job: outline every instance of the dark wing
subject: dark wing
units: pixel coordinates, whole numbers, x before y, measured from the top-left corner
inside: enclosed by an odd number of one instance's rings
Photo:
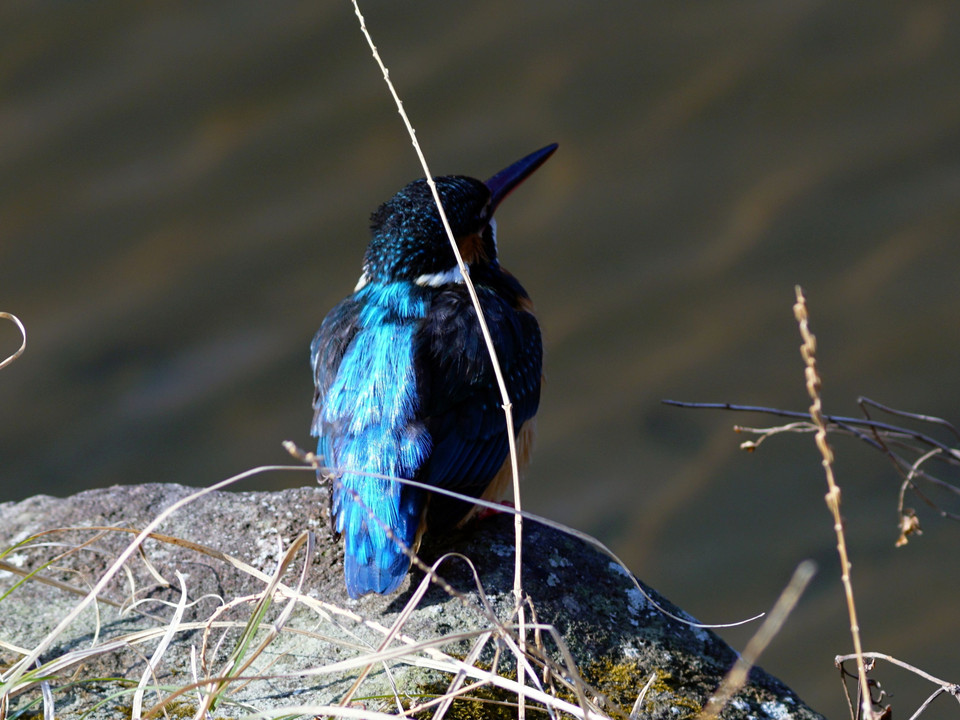
[[[339,428],[323,421],[323,408],[326,395],[337,374],[340,365],[346,351],[358,331],[357,322],[361,305],[351,296],[341,302],[330,311],[322,323],[311,344],[310,355],[315,387],[313,404],[314,414],[311,426],[311,435],[318,438],[317,454],[320,458],[321,463],[331,466],[336,466],[337,460],[332,454],[332,439],[339,433]],[[331,492],[331,503],[334,496]],[[333,520],[331,512],[331,525]]]
[[[508,448],[505,419],[499,390],[474,309],[464,286],[452,286],[441,292],[431,305],[430,312],[418,337],[416,356],[421,414],[432,437],[433,451],[418,478],[427,483],[476,497],[481,495],[507,458]],[[542,366],[542,346],[539,326],[529,307],[529,301],[521,286],[509,274],[499,277],[499,287],[477,286],[478,294],[492,335],[513,407],[515,431],[535,415],[539,402]],[[436,494],[431,500],[431,527],[456,524],[469,509],[464,503],[451,502]]]
[[[321,414],[326,394],[336,376],[345,352],[358,331],[357,322],[361,305],[351,296],[342,301],[328,313],[314,337],[310,347],[310,355],[314,378],[315,390],[313,403],[314,415],[310,434],[315,437],[323,437],[326,433],[322,425]]]

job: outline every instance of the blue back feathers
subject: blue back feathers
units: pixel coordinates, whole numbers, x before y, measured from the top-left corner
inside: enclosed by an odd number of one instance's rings
[[[357,304],[356,333],[345,351],[335,376],[329,386],[318,419],[324,431],[319,442],[319,453],[338,467],[390,477],[413,478],[430,452],[430,435],[417,419],[418,405],[413,343],[418,322],[424,318],[427,306],[416,286],[401,281],[385,285],[371,284],[360,290],[354,298]],[[332,508],[336,531],[344,536],[347,589],[353,597],[369,591],[388,593],[395,589],[406,573],[409,561],[397,541],[409,548],[414,544],[424,502],[423,493],[388,480],[344,471],[334,488]]]

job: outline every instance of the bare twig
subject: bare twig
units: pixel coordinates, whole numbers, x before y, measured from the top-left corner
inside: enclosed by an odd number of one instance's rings
[[[838,429],[863,428],[893,433],[908,439],[912,439],[927,445],[940,448],[953,460],[960,462],[960,450],[951,447],[923,433],[886,423],[860,418],[823,414],[822,417],[829,431],[834,426]],[[809,417],[809,412],[783,410],[776,408],[728,403],[715,403],[689,402],[664,399],[661,404],[684,408],[729,410],[739,412],[754,412],[789,418],[805,419]],[[859,437],[869,442],[869,436],[851,432]],[[871,445],[878,446],[873,441]]]
[[[960,704],[960,684],[940,679],[910,664],[889,655],[877,652],[863,652],[862,657],[871,661],[871,670],[875,661],[881,660],[906,670],[930,682],[938,687],[921,705],[911,716],[909,720],[916,720],[937,697],[944,694],[952,696]],[[856,659],[856,655],[842,655],[835,658],[835,663],[845,677],[849,675],[846,671],[843,664],[852,659]],[[846,692],[846,682],[844,688]]]
[[[953,424],[940,418],[893,409],[862,396],[858,401],[866,417],[862,418],[823,415],[827,432],[852,435],[886,455],[903,479],[899,492],[897,511],[899,519],[897,546],[905,544],[911,534],[920,534],[920,521],[913,510],[905,506],[905,496],[908,489],[912,490],[921,501],[943,518],[960,521],[960,514],[946,509],[928,495],[918,481],[924,481],[946,492],[960,497],[960,486],[954,482],[948,482],[928,472],[924,467],[931,461],[955,467],[960,466],[960,449],[948,445],[925,433],[871,419],[868,407],[877,408],[894,415],[939,426],[953,433],[957,432]],[[753,452],[768,438],[785,433],[797,433],[818,432],[818,426],[808,420],[800,420],[806,414],[781,409],[725,403],[695,403],[664,400],[664,404],[680,407],[700,409],[720,409],[743,412],[757,412],[799,420],[776,426],[763,428],[735,425],[734,432],[754,434],[755,439],[745,441],[740,444],[741,449]]]
[[[864,412],[865,416],[869,417],[869,413],[866,407],[873,407],[888,414],[937,425],[945,428],[952,433],[957,440],[960,441],[960,431],[951,423],[944,419],[923,414],[912,413],[893,408],[885,405],[866,397],[859,397],[858,404]]]
[[[960,684],[947,681],[936,677],[906,662],[884,653],[876,652],[862,652],[863,659],[881,660],[897,666],[910,672],[932,683],[940,686],[960,701]],[[852,654],[835,656],[835,664],[839,667],[843,663],[855,658],[858,656]]]

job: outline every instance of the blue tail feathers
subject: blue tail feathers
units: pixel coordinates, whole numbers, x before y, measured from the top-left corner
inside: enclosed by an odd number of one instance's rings
[[[353,599],[370,592],[385,594],[395,591],[406,575],[410,564],[410,559],[406,552],[414,549],[425,500],[423,491],[412,488],[403,488],[397,483],[365,478],[366,482],[381,483],[393,488],[382,488],[380,497],[367,507],[347,489],[341,488],[338,528],[344,535],[344,562],[346,588]]]

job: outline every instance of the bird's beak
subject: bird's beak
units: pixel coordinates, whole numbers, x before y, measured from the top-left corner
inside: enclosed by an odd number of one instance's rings
[[[524,157],[491,177],[485,183],[491,193],[489,211],[491,215],[504,198],[537,169],[554,153],[558,145],[553,143]]]

